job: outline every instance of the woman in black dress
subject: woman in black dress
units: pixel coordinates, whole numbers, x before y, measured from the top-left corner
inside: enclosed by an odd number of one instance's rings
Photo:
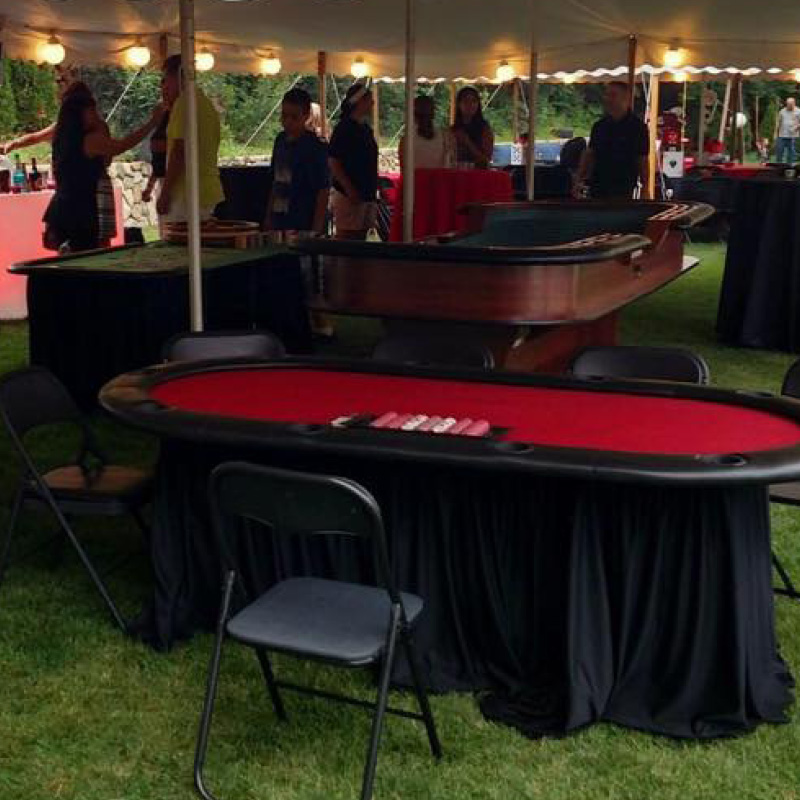
[[[164,112],[161,106],[157,106],[149,121],[142,127],[124,139],[115,139],[110,136],[107,125],[97,110],[95,99],[90,89],[81,81],[72,85],[64,95],[53,137],[52,156],[56,190],[43,219],[46,224],[45,245],[51,249],[62,251],[75,252],[97,248],[102,243],[97,198],[98,184],[106,174],[107,161],[137,145],[156,127]]]
[[[479,168],[487,168],[492,158],[494,146],[494,134],[490,125],[484,118],[480,96],[476,89],[469,87],[464,87],[458,93],[456,99],[456,116],[452,131],[456,141],[457,154],[456,159],[458,165],[469,164]]]

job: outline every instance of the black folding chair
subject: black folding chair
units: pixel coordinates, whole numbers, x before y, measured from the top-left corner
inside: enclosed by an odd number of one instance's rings
[[[215,800],[205,783],[204,770],[210,727],[217,689],[223,643],[228,637],[255,650],[276,715],[282,720],[287,719],[280,689],[291,690],[374,710],[361,793],[362,800],[372,796],[380,734],[386,712],[424,722],[433,756],[440,758],[441,749],[412,638],[412,631],[424,605],[418,596],[398,592],[392,579],[380,511],[374,498],[358,484],[342,478],[316,476],[231,462],[215,469],[210,480],[210,494],[214,523],[225,573],[222,601],[196,749],[194,772],[196,789],[205,800]],[[256,598],[244,588],[230,539],[241,522],[268,529],[273,535],[348,536],[372,542],[380,587],[373,587],[309,577],[286,579]],[[349,668],[380,664],[377,700],[373,703],[276,680],[267,654],[271,651]],[[420,713],[388,708],[388,692],[398,642],[406,653]],[[231,617],[234,590],[238,588],[246,605]]]
[[[770,486],[770,501],[777,504],[800,507],[800,482],[784,483]],[[781,579],[783,585],[774,589],[776,593],[800,601],[800,591],[796,588],[787,571],[773,550],[772,558],[775,569]],[[788,371],[783,382],[782,395],[800,400],[800,361],[796,361]]]
[[[209,332],[188,332],[178,334],[169,339],[163,347],[162,355],[164,361],[191,361],[233,358],[276,359],[284,357],[286,353],[283,345],[277,337],[267,331],[211,331]]]
[[[494,364],[493,354],[485,345],[474,341],[466,341],[434,335],[397,335],[387,337],[379,342],[373,352],[373,360],[395,363],[428,366],[472,367],[492,370]]]
[[[0,584],[4,576],[19,515],[24,505],[31,504],[48,508],[56,518],[60,529],[72,545],[118,626],[126,631],[126,624],[104,583],[75,534],[69,521],[71,517],[131,515],[146,538],[148,532],[140,511],[150,498],[152,485],[152,473],[138,468],[110,464],[93,433],[66,390],[56,377],[43,368],[31,367],[6,374],[0,381],[0,416],[22,463],[22,472],[12,505],[5,542],[0,553]],[[80,449],[74,458],[66,464],[45,472],[40,471],[26,444],[27,435],[36,429],[51,425],[67,425],[76,429],[80,438]]]
[[[710,371],[707,363],[702,357],[688,350],[668,347],[620,346],[587,347],[578,353],[572,362],[569,371],[578,378],[614,378],[670,381],[708,385],[710,378]]]

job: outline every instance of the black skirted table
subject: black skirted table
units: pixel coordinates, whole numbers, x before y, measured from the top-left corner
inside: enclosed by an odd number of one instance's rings
[[[172,365],[122,376],[105,388],[100,399],[113,416],[163,438],[151,545],[156,587],[153,604],[140,618],[138,633],[155,647],[166,648],[215,622],[219,599],[220,561],[209,523],[207,482],[211,469],[222,461],[236,459],[347,476],[363,483],[376,495],[384,513],[397,584],[426,598],[419,640],[430,684],[437,690],[490,690],[481,702],[485,713],[533,735],[569,731],[602,720],[676,737],[707,738],[742,733],[762,722],[783,722],[791,700],[792,677],[779,655],[775,637],[767,483],[800,477],[800,409],[786,400],[687,386],[587,381],[507,374],[289,360],[281,362]],[[290,542],[242,530],[238,542],[252,588],[263,589],[291,574],[307,574],[373,582],[373,561],[353,542]],[[487,421],[492,429],[486,438],[374,428],[369,423],[389,412]],[[359,416],[342,427],[340,417]]]
[[[794,180],[752,179],[739,182],[735,212],[731,225],[726,264],[719,305],[717,331],[720,340],[731,345],[800,352],[800,182]]]
[[[16,264],[9,271],[29,277],[27,290],[31,363],[46,367],[59,377],[82,407],[95,405],[100,387],[116,375],[160,361],[163,344],[172,336],[189,328],[188,249],[158,241],[150,244],[116,247],[89,253],[54,257]],[[262,328],[274,332],[292,353],[308,353],[312,346],[300,258],[283,247],[269,246],[250,249],[206,248],[202,250],[205,327],[210,330]]]

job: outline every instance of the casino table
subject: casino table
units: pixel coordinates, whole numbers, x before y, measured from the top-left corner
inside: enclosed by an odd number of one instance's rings
[[[428,678],[435,690],[482,690],[482,712],[532,735],[563,733],[603,720],[654,733],[687,738],[712,738],[747,732],[763,722],[784,722],[791,699],[792,676],[778,654],[774,621],[767,484],[800,478],[800,406],[782,398],[675,384],[600,381],[466,370],[452,371],[349,362],[289,359],[275,362],[212,362],[155,367],[118,377],[101,392],[101,404],[119,420],[161,437],[151,548],[156,591],[134,630],[154,647],[165,648],[215,623],[221,578],[219,553],[210,527],[207,488],[210,471],[222,461],[239,460],[351,477],[372,490],[382,507],[397,584],[427,601],[418,639]],[[236,542],[250,588],[261,591],[287,576],[304,574],[374,582],[373,561],[357,542],[301,541],[255,534],[245,525]],[[388,412],[488,422],[487,435],[473,436],[377,428]]]
[[[751,180],[739,182],[735,211],[732,219],[716,326],[718,336],[722,342],[730,345],[780,350],[795,353],[800,352],[800,196],[800,180]]]
[[[88,253],[53,257],[17,263],[9,272],[28,277],[30,362],[49,368],[62,380],[81,407],[96,405],[98,391],[112,376],[159,361],[163,344],[174,334],[190,329],[187,248],[157,241],[151,244],[116,247]],[[291,352],[306,353],[312,348],[305,298],[306,291],[299,258],[284,247],[271,245],[252,249],[210,248],[202,249],[205,326],[210,330],[264,328],[278,335]]]
[[[539,202],[472,204],[465,209],[464,231],[414,244],[312,240],[298,246],[314,259],[315,291],[310,304],[321,312],[381,317],[390,329],[420,335],[427,331],[480,341],[492,351],[496,365],[501,368],[561,372],[582,347],[617,343],[618,312],[629,304],[671,282],[698,262],[684,260],[685,231],[714,214],[708,205],[655,202]]]

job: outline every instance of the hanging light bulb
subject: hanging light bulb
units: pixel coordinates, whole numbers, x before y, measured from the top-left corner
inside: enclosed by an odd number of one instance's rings
[[[498,66],[496,72],[496,78],[501,83],[507,83],[513,80],[516,76],[516,71],[514,67],[509,64],[507,60],[502,60]]]
[[[687,71],[680,70],[673,73],[672,77],[674,82],[681,83],[686,83],[689,77]]]
[[[277,75],[282,70],[282,64],[280,59],[271,50],[265,59],[264,57],[261,62],[261,70],[262,74],[272,76]]]
[[[684,63],[684,54],[680,47],[676,45],[671,45],[664,54],[664,66],[673,70],[678,69]]]
[[[563,76],[563,82],[566,84],[573,84],[577,81],[577,76],[573,73],[565,73]]]
[[[215,57],[209,50],[204,48],[205,49],[195,54],[195,65],[197,70],[201,72],[206,72],[213,69],[215,62]]]
[[[351,73],[355,79],[362,79],[368,76],[370,71],[369,66],[364,60],[363,57],[359,56],[354,61],[351,66]]]
[[[141,40],[137,39],[136,44],[132,46],[125,51],[125,56],[127,64],[132,67],[142,69],[151,61],[151,52],[149,48],[143,44]]]
[[[800,83],[800,69],[796,69],[792,72],[794,80]]]
[[[65,49],[59,40],[57,36],[53,34],[48,40],[40,45],[39,50],[39,56],[41,60],[50,65],[55,66],[63,62],[66,56]]]

